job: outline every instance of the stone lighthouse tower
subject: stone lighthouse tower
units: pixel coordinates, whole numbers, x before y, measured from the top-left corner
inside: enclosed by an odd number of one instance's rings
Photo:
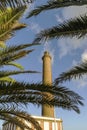
[[[43,84],[50,85],[52,84],[52,73],[51,60],[52,59],[48,51],[45,51],[43,57],[42,56],[43,64],[43,68],[42,66],[43,72],[42,76]],[[49,117],[54,117],[54,107],[51,107],[47,105],[42,105],[42,116]]]

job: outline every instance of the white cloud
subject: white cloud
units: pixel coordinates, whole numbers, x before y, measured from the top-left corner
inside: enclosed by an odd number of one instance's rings
[[[72,7],[64,8],[63,7],[62,12],[64,19],[74,18],[75,16],[78,17],[76,16],[87,14],[87,6],[79,6],[81,7],[77,6],[70,6]]]
[[[82,53],[81,58],[81,60],[82,62],[87,61],[87,49]]]
[[[51,42],[47,41],[44,43],[44,47],[43,51],[48,51],[50,54],[52,58],[52,65],[54,61],[54,52],[55,52],[53,48],[51,48]]]
[[[30,3],[25,11],[23,16],[24,18],[27,17],[27,16],[31,10],[33,10],[35,6],[35,3]]]
[[[78,89],[79,88],[82,87],[86,87],[87,85],[87,76],[85,76],[80,79],[76,79],[75,81],[77,84]]]
[[[63,22],[63,18],[58,14],[55,15],[55,16],[58,23],[62,23]]]
[[[86,40],[87,40],[86,37],[83,41],[83,39],[79,39],[73,38],[72,39],[68,38],[66,39],[59,39],[58,42],[59,53],[59,57],[60,59],[68,54],[72,54],[75,50],[82,48],[82,49],[86,47],[87,47]]]
[[[73,60],[72,62],[72,66],[76,66],[79,62],[80,61]]]
[[[35,34],[40,32],[42,29],[38,23],[32,22],[31,22],[29,26],[29,29],[33,31]]]
[[[52,58],[52,65],[54,62],[54,57],[55,59],[54,55],[55,51],[54,49],[51,49],[50,54]]]

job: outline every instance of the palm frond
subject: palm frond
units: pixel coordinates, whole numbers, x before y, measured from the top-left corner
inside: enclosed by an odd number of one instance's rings
[[[24,52],[26,50],[21,51],[21,50],[26,48],[29,47],[37,45],[41,45],[37,43],[38,44],[22,44],[18,45],[8,46],[7,47],[0,50],[0,53],[1,65],[11,65],[23,70],[23,66],[22,66],[19,64],[12,61],[8,61],[12,59],[10,58],[13,57],[15,55],[17,55],[18,58],[18,54],[21,55],[19,54],[23,54],[20,56],[24,56],[27,54],[27,50],[24,55]],[[33,51],[34,50],[29,50],[29,53]],[[23,53],[22,53],[22,52],[23,52]]]
[[[19,29],[24,28],[27,26],[25,24],[19,23],[17,22],[24,12],[26,8],[25,6],[21,7],[15,9],[11,9],[11,11],[7,11],[7,9],[3,15],[3,12],[1,16],[0,14],[0,41],[4,41],[8,39],[12,36],[13,36],[13,34],[14,30],[18,30]]]
[[[61,73],[59,77],[55,79],[55,84],[61,83],[61,82],[69,80],[69,81],[74,78],[74,79],[78,78],[82,78],[82,75],[83,77],[86,73],[87,75],[87,61],[86,61],[82,63],[76,66],[75,66],[71,69],[66,72],[63,72],[62,75]]]
[[[30,129],[29,128],[25,123],[24,123],[17,118],[13,116],[10,116],[12,115],[5,113],[7,114],[2,113],[0,114],[1,116],[0,117],[1,119],[9,122],[15,124],[15,125],[20,127],[22,129],[20,130],[24,130],[24,128]]]
[[[21,70],[24,70],[24,67],[20,64],[16,62],[10,62],[5,65],[10,65],[15,67]]]
[[[12,8],[21,7],[28,4],[33,2],[33,0],[0,0],[0,8],[1,10],[5,10],[5,8],[10,7]]]
[[[1,41],[0,42],[0,48],[6,48],[6,46],[5,42]]]
[[[1,117],[6,118],[4,119],[12,123],[16,124],[16,126],[18,126],[23,129],[24,127],[28,129],[30,129],[29,125],[27,124],[29,123],[33,124],[33,125],[36,129],[41,130],[41,126],[40,128],[39,123],[28,114],[24,111],[14,109],[10,108],[9,109],[7,108],[2,109],[4,108],[0,109],[0,113]],[[25,123],[26,120],[27,123]]]
[[[28,73],[34,74],[32,73],[41,73],[37,71],[28,70],[24,71],[20,70],[22,71],[0,71],[0,78],[1,78],[8,76],[21,74]]]
[[[3,56],[8,55],[12,53],[17,52],[23,49],[33,46],[40,45],[39,43],[33,44],[28,43],[28,44],[12,45],[11,47],[11,45],[6,47],[7,48],[3,48],[1,51],[0,49],[0,56]]]
[[[36,105],[40,105],[45,104],[52,106],[61,107],[68,110],[73,110],[77,112],[78,114],[80,111],[78,105],[83,105],[82,100],[84,99],[76,93],[72,91],[67,88],[62,87],[58,86],[53,86],[53,84],[50,88],[49,85],[37,84],[32,84],[15,82],[16,83],[1,83],[0,86],[1,91],[0,92],[0,103],[5,104],[10,104],[8,103],[17,104],[22,104],[20,103],[25,104],[32,103]],[[48,94],[49,92],[50,96]],[[4,97],[3,95],[4,93]]]
[[[53,27],[42,31],[38,34],[37,35],[33,43],[37,42],[35,43],[37,43],[41,41],[41,40],[45,40],[50,39],[64,37],[75,37],[80,38],[86,35],[87,33],[87,16],[85,15],[86,16],[81,16],[74,19],[68,20],[70,21],[65,21],[64,23],[57,26],[55,26]]]
[[[80,1],[76,0],[54,0],[56,1],[52,0],[49,0],[47,3],[47,4],[35,7],[37,8],[33,10],[32,10],[27,17],[27,18],[38,15],[39,14],[44,11],[52,9],[57,9],[62,7],[75,6],[79,6],[86,5],[87,4],[87,0],[78,0]]]
[[[5,76],[1,78],[0,77],[0,82],[16,82],[16,80],[10,77],[5,77]]]
[[[16,53],[10,54],[6,56],[1,56],[0,59],[0,66],[2,66],[8,64],[8,63],[19,59],[25,56],[33,51],[33,49],[31,50],[24,50]]]

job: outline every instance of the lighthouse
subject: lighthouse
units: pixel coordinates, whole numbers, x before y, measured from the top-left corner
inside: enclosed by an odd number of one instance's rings
[[[48,87],[51,87],[52,81],[52,62],[51,64],[52,59],[48,51],[45,51],[43,56],[42,59],[43,62],[42,67],[42,80],[43,84],[48,85]],[[49,117],[54,117],[54,107],[50,107],[50,106],[44,104],[43,106],[42,104],[42,116]]]

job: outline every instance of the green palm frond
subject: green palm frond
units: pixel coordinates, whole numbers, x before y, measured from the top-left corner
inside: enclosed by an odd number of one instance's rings
[[[16,62],[10,62],[5,65],[10,65],[20,69],[20,70],[24,70],[24,67],[20,64]]]
[[[32,46],[39,45],[41,44],[36,43],[38,44],[31,44],[27,43],[29,44],[22,44],[18,45],[8,46],[7,47],[0,50],[0,62],[1,60],[0,65],[11,65],[23,70],[23,66],[22,66],[19,64],[12,61],[11,58],[17,55],[17,59],[18,59],[18,55],[22,56],[21,57],[26,55],[28,53],[32,52],[33,50],[26,51],[22,49],[25,49]],[[24,51],[21,51],[22,50]]]
[[[17,104],[25,104],[32,103],[36,105],[40,105],[45,104],[52,106],[61,107],[68,110],[73,110],[77,112],[78,114],[80,111],[78,105],[83,105],[82,100],[83,100],[81,96],[80,96],[76,93],[72,91],[67,88],[62,87],[58,86],[59,87],[55,86],[49,87],[49,85],[37,84],[22,83],[16,82],[14,83],[1,83],[0,86],[1,89],[0,94],[0,103],[7,104],[11,103],[14,104],[14,103]],[[50,96],[47,94],[48,92],[50,95]],[[45,92],[47,93],[44,93]]]
[[[12,9],[9,11],[6,10],[5,12],[0,15],[0,41],[4,41],[8,39],[12,36],[13,36],[13,34],[14,30],[18,30],[19,29],[24,28],[27,26],[25,24],[19,23],[17,22],[24,12],[26,8],[24,5],[23,7],[15,8],[17,9]]]
[[[5,48],[0,50],[0,66],[7,65],[12,65],[12,63],[13,61],[23,57],[32,52],[33,50],[34,49],[30,50],[22,50],[28,47],[30,47],[36,45],[40,45],[37,43],[35,44],[22,44],[13,46],[9,46]],[[16,66],[18,65],[16,64],[15,64]]]
[[[28,44],[12,45],[11,47],[11,45],[6,47],[7,48],[3,48],[1,51],[0,49],[0,56],[5,56],[19,51],[27,48],[32,46],[41,45],[39,43],[33,44],[28,43]]]
[[[25,56],[33,51],[33,49],[31,50],[24,50],[16,53],[10,54],[6,56],[1,56],[0,59],[0,66],[2,66],[8,64],[8,63],[19,59]]]
[[[0,0],[0,8],[1,10],[5,10],[5,8],[10,7],[12,8],[21,7],[28,4],[28,3],[32,3],[34,1],[32,0]]]
[[[19,45],[9,46],[5,48],[0,50],[0,67],[9,65],[14,66],[22,70],[18,71],[0,71],[0,81],[7,82],[12,82],[10,81],[14,82],[16,81],[12,78],[10,77],[6,77],[8,76],[21,74],[28,73],[38,73],[40,72],[28,70],[24,71],[23,68],[23,66],[17,63],[13,62],[13,61],[21,58],[32,52],[34,50],[24,50],[25,48],[30,47],[36,45],[40,45],[38,44],[23,44],[21,45],[22,44]]]
[[[16,82],[16,80],[10,77],[4,77],[6,76],[2,77],[2,79],[0,76],[0,82]]]
[[[71,79],[82,78],[83,75],[87,74],[87,61],[86,61],[82,63],[76,66],[75,66],[71,69],[66,72],[64,72],[61,74],[60,75],[57,79],[56,77],[55,83],[57,84],[62,82],[65,81],[69,80],[70,82]]]
[[[4,41],[0,41],[0,48],[6,48],[6,45]]]
[[[37,71],[28,70],[22,71],[23,70],[19,71],[0,71],[0,78],[1,78],[12,75],[16,75],[20,74],[29,73],[33,74],[34,73],[41,73]]]
[[[87,16],[85,15],[86,16],[81,16],[74,19],[68,20],[70,21],[66,21],[62,24],[57,25],[59,26],[55,26],[53,27],[42,31],[38,34],[37,35],[33,43],[37,42],[35,43],[37,43],[41,41],[41,40],[45,40],[50,39],[64,37],[75,37],[79,38],[85,36],[87,33]]]
[[[27,17],[27,18],[38,15],[39,14],[44,11],[52,9],[56,9],[64,7],[73,6],[79,6],[86,5],[87,4],[87,0],[78,0],[80,1],[76,0],[54,0],[56,1],[52,0],[49,0],[47,3],[47,4],[35,7],[37,8],[33,10],[32,10]]]

